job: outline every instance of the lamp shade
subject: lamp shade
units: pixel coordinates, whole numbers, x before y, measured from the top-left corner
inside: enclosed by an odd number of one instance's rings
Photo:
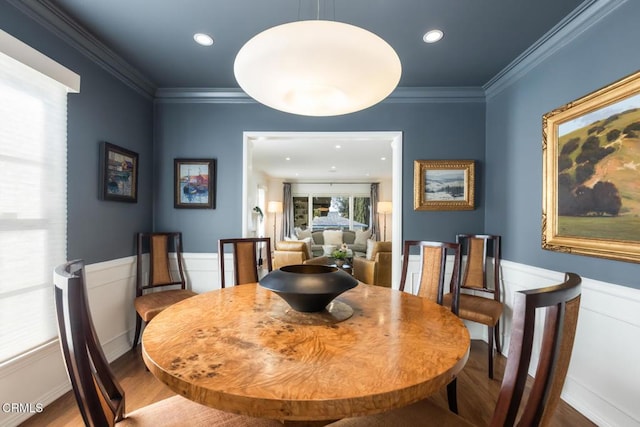
[[[392,213],[392,202],[388,201],[382,201],[377,203],[377,209],[378,213],[384,214],[388,214]]]
[[[234,65],[234,71],[237,82],[246,93],[257,101],[275,109],[290,113],[309,116],[330,116],[346,114],[367,108],[380,102],[392,92],[400,81],[401,65],[399,57],[390,45],[380,37],[364,29],[349,24],[323,20],[307,20],[283,24],[266,30],[250,39],[238,52]]]
[[[270,201],[268,202],[267,211],[270,213],[282,213],[283,211],[283,207],[282,202],[278,201]]]

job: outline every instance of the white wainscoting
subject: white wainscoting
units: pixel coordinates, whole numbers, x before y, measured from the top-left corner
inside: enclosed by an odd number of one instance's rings
[[[583,278],[583,293],[580,317],[572,361],[562,398],[600,426],[640,426],[640,405],[636,405],[640,390],[640,290]],[[89,265],[86,270],[92,314],[97,331],[109,360],[114,360],[130,349],[135,320],[132,302],[135,291],[135,256]],[[47,405],[70,389],[57,341],[54,341],[18,359],[0,366],[0,402],[39,403]],[[504,293],[507,307],[503,330],[505,353],[508,349],[511,302],[515,291],[544,286],[562,281],[564,274],[505,261],[502,265]],[[197,292],[204,292],[219,288],[218,254],[186,253],[184,257],[187,279],[191,288]],[[15,426],[31,415],[0,412],[0,426]],[[468,324],[473,339],[486,339],[486,327]],[[232,278],[230,254],[225,254],[225,274]],[[418,265],[417,260],[412,258],[409,268],[410,274],[415,275]]]

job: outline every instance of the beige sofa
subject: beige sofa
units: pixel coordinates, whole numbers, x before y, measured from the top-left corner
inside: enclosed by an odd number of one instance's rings
[[[297,237],[300,241],[301,239],[311,237],[311,250],[314,257],[325,255],[323,246],[328,245],[333,245],[337,250],[343,243],[354,252],[354,257],[364,256],[366,252],[366,240],[370,237],[370,233],[351,230],[321,230],[311,232],[310,230],[297,230]],[[325,231],[329,234],[333,233],[334,240],[327,240]],[[341,234],[339,241],[336,237]]]

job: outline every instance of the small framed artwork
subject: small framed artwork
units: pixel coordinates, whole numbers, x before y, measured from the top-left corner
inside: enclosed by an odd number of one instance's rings
[[[174,159],[174,208],[202,209],[215,209],[215,193],[216,159]]]
[[[594,92],[545,114],[542,119],[543,153],[542,249],[634,262],[640,261],[640,72],[636,72]]]
[[[414,210],[474,210],[475,164],[474,160],[415,160],[414,165]]]
[[[138,171],[138,154],[134,152],[107,142],[102,142],[102,200],[118,201],[136,203],[137,199]]]

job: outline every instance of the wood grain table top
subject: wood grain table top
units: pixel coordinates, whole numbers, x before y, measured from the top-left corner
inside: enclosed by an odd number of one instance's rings
[[[143,360],[153,374],[177,393],[197,402],[234,413],[285,421],[330,420],[379,412],[407,405],[430,395],[448,384],[464,366],[469,355],[470,336],[462,321],[445,308],[424,299],[392,289],[361,284],[341,295],[322,314],[306,314],[295,312],[277,295],[254,283],[213,291],[190,298],[165,309],[146,326],[142,340]]]

